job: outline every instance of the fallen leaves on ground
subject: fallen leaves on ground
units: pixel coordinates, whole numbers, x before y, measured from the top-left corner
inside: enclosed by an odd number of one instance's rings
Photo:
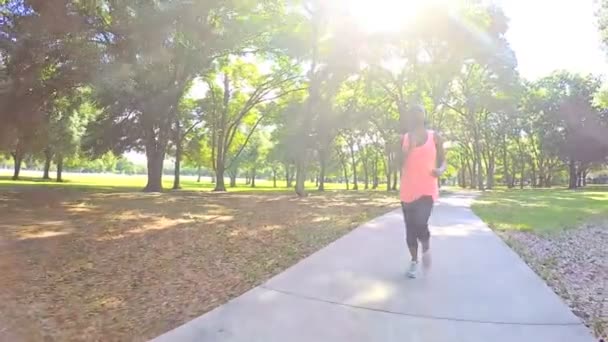
[[[395,194],[363,192],[314,194],[306,198],[297,198],[289,194],[253,193],[218,194],[194,192],[182,192],[159,194],[125,193],[90,193],[60,189],[32,189],[0,194],[0,340],[21,341],[144,341],[178,326],[212,309],[249,289],[341,236],[359,224],[396,207],[398,203]]]
[[[507,240],[526,260],[537,273],[543,277],[554,290],[558,294],[566,301],[576,315],[580,317],[594,332],[599,337],[608,338],[608,254],[606,250],[608,243],[608,222],[601,224],[588,224],[578,229],[571,229],[559,233],[547,235],[538,235],[527,232],[510,231],[501,233]]]

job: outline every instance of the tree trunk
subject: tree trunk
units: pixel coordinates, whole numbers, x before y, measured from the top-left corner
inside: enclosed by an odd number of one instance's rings
[[[20,176],[20,174],[23,158],[23,154],[21,151],[17,151],[10,154],[13,156],[14,164],[14,173],[12,179],[14,180],[18,180]]]
[[[52,161],[52,154],[49,148],[48,148],[44,150],[45,160],[45,161],[42,180],[49,180],[51,179],[50,174],[50,169]]]
[[[535,188],[536,186],[537,188],[537,175],[536,166],[534,162],[533,161],[529,164],[531,164],[531,171],[530,169],[531,176],[530,174],[531,187]]]
[[[318,191],[324,191],[325,189],[325,184],[326,164],[326,154],[325,150],[319,150],[319,162],[320,168],[318,180]]]
[[[483,169],[481,158],[477,157],[477,161],[476,165],[477,171],[477,188],[482,191],[484,190]]]
[[[217,142],[215,142],[217,151],[216,157],[214,161],[214,167],[216,182],[214,190],[216,192],[225,192],[226,190],[224,175],[226,170],[226,155],[228,147],[227,144],[227,133],[228,135],[227,125],[230,97],[231,93],[230,86],[230,77],[224,72],[223,83],[223,101],[222,99],[223,107],[219,120],[219,128],[216,133]]]
[[[569,165],[569,189],[576,189],[577,185],[577,179],[576,177],[577,169],[575,160],[572,158],[570,158]]]
[[[520,171],[520,189],[523,189],[525,185],[525,164],[522,159],[522,163]]]
[[[543,156],[539,157],[538,169],[538,173],[537,186],[539,187],[543,187],[545,186],[546,172],[546,162]]]
[[[301,123],[299,128],[300,134],[298,149],[296,153],[296,180],[295,191],[298,196],[302,197],[306,196],[305,182],[306,180],[306,174],[308,167],[308,148],[310,145],[310,136],[314,114],[321,98],[320,91],[320,80],[317,74],[317,65],[319,57],[319,39],[320,35],[319,30],[320,20],[317,13],[313,15],[312,35],[311,61],[308,73],[309,78],[308,87],[308,97],[306,103],[306,109],[303,113]]]
[[[176,124],[175,141],[174,141],[176,149],[175,157],[174,170],[174,177],[173,190],[177,190],[181,189],[180,178],[181,167],[182,149],[182,139],[181,124],[180,120],[176,120]]]
[[[466,186],[465,171],[463,167],[461,165],[461,169],[458,172],[458,186],[464,189]]]
[[[583,170],[581,165],[577,171],[577,187],[579,187],[579,188],[583,186]]]
[[[272,170],[273,174],[273,187],[276,188],[277,188],[277,170],[275,169]]]
[[[515,157],[511,156],[510,166],[511,165],[509,172],[510,176],[508,187],[510,189],[511,189],[515,187],[516,179],[516,172],[517,174],[516,166],[516,162]]]
[[[216,192],[225,192],[226,190],[225,182],[224,178],[225,168],[223,157],[220,163],[219,161],[216,166],[215,175],[215,182],[216,184],[214,190]]]
[[[232,188],[234,188],[236,187],[236,183],[237,173],[235,172],[229,174],[230,180],[230,184],[228,185]]]
[[[391,174],[392,176],[391,167],[391,159],[390,152],[388,152],[385,159],[383,159],[386,180],[387,182],[387,186],[386,190],[387,192],[391,191]]]
[[[364,189],[367,190],[369,189],[369,185],[370,181],[369,176],[369,161],[367,160],[367,156],[364,156],[363,167],[364,176],[364,180],[365,186],[364,184]]]
[[[306,167],[304,157],[301,157],[297,163],[296,172],[296,182],[295,191],[298,196],[302,197],[306,196],[305,188],[306,174]]]
[[[177,147],[176,152],[176,157],[174,167],[174,177],[173,190],[177,190],[181,189],[180,177],[181,167],[181,151],[177,151],[182,149]]]
[[[146,148],[147,162],[147,184],[143,191],[148,192],[161,192],[162,190],[163,160],[164,162],[164,148],[156,150],[151,148]]]
[[[349,147],[350,152],[351,156],[351,162],[353,174],[353,190],[358,190],[358,182],[357,167],[357,163],[354,148],[354,144],[349,145]]]
[[[488,189],[493,189],[494,185],[494,181],[495,163],[494,156],[490,156],[489,158],[487,170],[487,176],[486,185]]]
[[[347,169],[345,165],[343,163],[343,173],[345,180],[346,186],[346,190],[350,190],[349,179],[349,177]]]
[[[253,188],[257,187],[256,186],[256,182],[255,184],[256,178],[256,170],[254,167],[251,172],[251,181],[250,186]]]
[[[346,184],[346,190],[350,190],[349,179],[348,171],[347,167],[347,163],[342,153],[338,152],[339,157],[343,172],[343,174]]]
[[[290,170],[289,165],[286,164],[285,167],[285,171],[286,187],[288,188],[292,187],[291,179],[290,174]]]
[[[547,169],[544,179],[543,187],[550,188],[552,185],[552,175],[553,171],[551,165],[549,165],[548,167],[547,165]]]
[[[378,165],[379,161],[378,155],[376,152],[374,157],[373,176],[373,185],[372,187],[374,190],[378,188],[379,184],[379,169]]]
[[[63,182],[62,176],[63,168],[63,156],[59,154],[57,156],[56,162],[57,166],[56,175],[56,182]]]
[[[197,168],[197,182],[200,183],[201,179],[201,174],[202,170],[201,169],[201,165],[198,165]]]
[[[466,164],[464,160],[464,157],[462,157],[461,162],[461,164],[459,172],[460,179],[459,180],[460,183],[459,184],[463,189],[466,188],[466,173],[467,169]]]
[[[397,190],[397,186],[399,177],[399,172],[397,171],[396,170],[393,174],[393,179],[392,190],[395,191]]]
[[[224,174],[226,171],[226,164],[225,160],[226,156],[224,152],[224,146],[223,142],[224,138],[224,134],[220,132],[218,135],[220,143],[218,143],[217,148],[217,154],[215,162],[215,187],[212,191],[218,192],[222,192],[226,191],[226,184],[224,180]]]
[[[582,180],[582,185],[586,187],[587,185],[587,179],[588,173],[588,169],[586,169],[583,171]]]
[[[471,164],[470,158],[467,158],[466,165],[469,176],[469,186],[472,190],[475,186],[475,175],[474,166],[472,162]]]
[[[503,144],[502,157],[503,161],[504,177],[504,185],[508,187],[510,184],[510,176],[508,158],[508,148],[506,138],[506,136],[503,136]]]
[[[481,148],[480,139],[479,129],[475,122],[473,126],[474,130],[473,133],[474,137],[473,148],[475,167],[476,169],[476,173],[477,189],[483,191],[484,189],[483,169],[482,160],[482,152]]]

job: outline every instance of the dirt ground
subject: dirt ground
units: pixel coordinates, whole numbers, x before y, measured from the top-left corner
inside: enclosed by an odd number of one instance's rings
[[[359,224],[397,207],[395,194],[361,192],[316,194],[301,200],[290,194],[254,193],[221,194],[190,192],[155,194],[129,193],[90,193],[60,189],[33,189],[0,193],[0,341],[145,341],[188,321],[240,294],[339,237]]]

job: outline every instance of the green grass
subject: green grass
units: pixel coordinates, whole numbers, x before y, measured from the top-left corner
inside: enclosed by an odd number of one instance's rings
[[[62,188],[86,191],[110,192],[125,191],[138,191],[144,188],[146,184],[146,175],[128,175],[106,174],[101,175],[97,174],[82,174],[66,173],[62,183],[58,183],[53,180],[42,180],[40,172],[27,171],[23,171],[19,181],[12,181],[10,172],[0,170],[0,189],[17,189],[31,187],[39,187]],[[275,188],[272,181],[266,180],[256,180],[256,187],[252,188],[241,180],[237,181],[237,185],[234,189],[229,187],[228,179],[226,179],[227,190],[231,192],[237,191],[274,192],[292,192],[293,188],[287,188],[285,181],[277,181],[277,187]],[[181,183],[182,190],[191,191],[211,191],[216,186],[211,182],[209,177],[202,178],[200,183],[192,176],[181,176]],[[346,190],[345,184],[329,183],[325,183],[326,190]],[[163,186],[165,190],[171,189],[173,185],[173,176],[164,175],[163,178]],[[307,189],[312,190],[316,189],[315,184],[310,182],[306,184]]]
[[[583,223],[597,219],[603,219],[608,218],[608,187],[589,187],[575,191],[562,189],[495,190],[486,192],[477,199],[473,206],[474,212],[478,215],[491,227],[498,230],[518,230],[533,231],[537,233],[547,233],[576,227]]]

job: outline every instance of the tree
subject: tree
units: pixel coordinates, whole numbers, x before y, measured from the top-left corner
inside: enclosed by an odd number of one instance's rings
[[[5,129],[8,143],[4,148],[9,151],[9,153],[13,159],[14,169],[12,180],[19,180],[22,164],[27,153],[37,150],[40,146],[37,146],[38,142],[35,138],[37,134],[40,130],[40,126],[35,127],[27,126],[23,124],[19,124],[11,128]]]
[[[4,137],[11,137],[12,141],[5,140],[0,149],[10,150],[15,162],[14,179],[18,178],[22,160],[26,153],[37,153],[42,147],[39,137],[46,135],[48,117],[54,111],[53,104],[57,99],[68,98],[79,88],[87,84],[95,70],[93,66],[98,58],[98,46],[91,28],[91,11],[81,3],[61,0],[37,1],[8,0],[0,2],[0,120],[2,120],[5,132],[0,132]],[[49,178],[49,173],[51,154],[46,150],[45,178]]]
[[[203,167],[210,169],[212,164],[211,149],[207,139],[208,131],[203,128],[198,128],[193,130],[193,136],[186,144],[184,155],[186,164],[193,166],[197,169],[197,182],[200,182]]]
[[[49,105],[55,98],[59,98],[84,85],[90,78],[95,68],[91,67],[98,58],[98,48],[94,33],[90,29],[92,13],[89,8],[81,3],[62,0],[36,1],[7,0],[0,3],[0,85],[0,118],[5,123],[16,126],[24,135],[28,135],[23,131],[29,128],[34,132],[44,120]]]
[[[190,98],[182,98],[178,106],[178,110],[173,127],[173,136],[172,141],[174,149],[174,156],[175,160],[174,165],[174,181],[172,189],[177,190],[181,188],[180,181],[181,164],[183,156],[183,148],[184,142],[191,138],[193,132],[202,121],[201,114],[196,110],[197,104],[195,100]]]
[[[144,2],[132,0],[120,2],[108,2],[98,8],[98,35],[104,38],[105,47],[99,80],[96,85],[98,98],[104,109],[103,113],[90,128],[92,143],[90,149],[97,153],[107,150],[118,152],[133,149],[144,150],[147,158],[148,180],[145,191],[160,191],[162,187],[162,168],[167,148],[178,113],[178,106],[190,84],[200,72],[204,75],[218,57],[235,50],[241,50],[264,35],[265,29],[258,18],[264,18],[273,11],[282,9],[271,1],[266,1],[260,4],[248,2],[200,1]]]
[[[279,173],[282,171],[283,165],[284,153],[281,149],[282,145],[278,144],[275,142],[269,150],[266,156],[266,162],[269,167],[271,171],[273,183],[273,187],[276,188],[277,186],[277,181]]]
[[[357,183],[355,146],[360,138],[356,135],[361,133],[355,130],[363,122],[368,121],[368,114],[360,103],[365,96],[363,89],[364,84],[361,78],[355,75],[356,79],[348,78],[355,69],[343,69],[333,68],[327,71],[333,75],[326,78],[322,84],[323,95],[318,103],[319,115],[313,122],[311,136],[314,140],[314,145],[319,163],[319,178],[318,191],[324,191],[324,186],[328,160],[332,153],[332,147],[338,134],[342,134],[350,148],[350,161],[353,165],[354,175],[354,189],[359,188]]]
[[[66,96],[59,98],[54,101],[49,114],[46,130],[46,145],[44,149],[45,159],[45,173],[43,178],[48,178],[48,169],[53,158],[57,166],[56,182],[61,182],[63,169],[64,159],[72,156],[79,152],[81,141],[88,123],[96,114],[96,109],[90,100],[91,93],[90,89],[82,88]]]
[[[350,190],[349,176],[348,153],[348,148],[344,138],[340,136],[337,140],[335,147],[335,153],[338,158],[343,174],[343,178],[345,182],[346,186],[346,190]]]
[[[593,103],[595,95],[600,87],[600,80],[591,75],[585,77],[564,72],[558,72],[546,80],[552,87],[551,89],[554,93],[555,104],[553,108],[553,123],[556,128],[556,134],[553,135],[554,143],[558,146],[559,156],[568,164],[569,176],[569,188],[576,189],[582,182],[578,181],[591,163],[604,160],[608,154],[608,142],[605,137],[608,132],[605,125],[601,111],[594,107]]]
[[[226,169],[231,169],[250,139],[264,119],[273,115],[278,109],[277,101],[284,96],[302,90],[299,81],[298,67],[284,61],[278,60],[269,73],[262,73],[255,64],[236,59],[232,62],[226,61],[218,66],[218,74],[207,75],[208,93],[210,107],[206,114],[205,122],[211,132],[211,142],[213,162],[213,166],[216,176],[216,184],[215,191],[226,191],[224,180],[224,173]],[[233,155],[229,156],[229,151],[235,147],[235,139],[240,132],[245,138],[242,143],[238,145]],[[221,86],[214,81],[221,78]]]
[[[241,155],[242,161],[241,163],[243,168],[247,170],[250,181],[250,187],[256,187],[256,178],[259,172],[262,171],[270,149],[270,143],[267,135],[263,132],[257,131],[252,137]],[[275,186],[276,184],[276,178],[275,180]]]
[[[134,163],[130,161],[123,157],[121,157],[117,159],[117,160],[115,168],[115,171],[122,174],[132,175],[136,173],[137,169]]]
[[[287,188],[292,188],[295,175],[295,162],[296,158],[295,154],[298,149],[296,135],[292,121],[296,115],[294,113],[300,106],[292,103],[281,111],[281,115],[277,117],[274,123],[275,127],[271,135],[271,140],[275,142],[275,143],[269,155],[278,163],[280,164],[284,172],[284,178]]]
[[[293,118],[290,119],[289,133],[298,144],[293,146],[294,150],[296,173],[295,191],[300,196],[305,196],[305,183],[307,179],[307,171],[311,168],[310,158],[317,142],[317,137],[322,138],[323,134],[319,135],[323,128],[323,115],[327,114],[331,106],[331,101],[343,81],[358,69],[359,63],[356,53],[361,42],[359,33],[352,21],[341,9],[341,3],[315,0],[306,0],[301,2],[301,6],[294,6],[287,22],[291,24],[275,42],[276,47],[301,63],[305,61],[308,66],[306,74],[308,91],[305,101],[299,102],[292,107]],[[327,156],[327,150],[320,149],[318,155],[323,161]]]

